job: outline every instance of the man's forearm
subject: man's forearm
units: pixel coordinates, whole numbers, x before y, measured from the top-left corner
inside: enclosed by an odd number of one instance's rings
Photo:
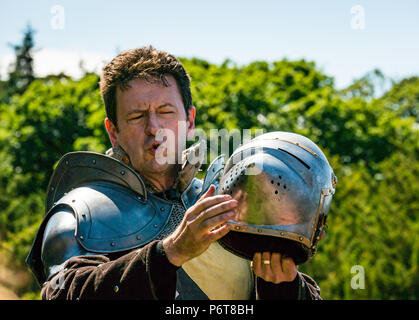
[[[174,299],[176,288],[176,272],[178,268],[170,263],[166,257],[160,241],[154,241],[142,248],[131,252],[111,261],[108,257],[101,255],[73,257],[66,262],[64,271],[55,276],[43,286],[41,293],[42,298],[47,300],[54,299],[141,299],[145,300],[160,299]]]

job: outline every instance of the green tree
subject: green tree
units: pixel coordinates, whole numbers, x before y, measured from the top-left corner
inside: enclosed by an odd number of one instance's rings
[[[22,94],[35,78],[33,69],[33,65],[34,35],[35,31],[34,31],[29,24],[24,32],[24,36],[21,44],[15,45],[11,45],[15,53],[15,61],[10,66],[10,70],[8,75],[7,86],[7,96],[5,97],[11,98],[15,94]],[[9,98],[5,102],[9,102]]]

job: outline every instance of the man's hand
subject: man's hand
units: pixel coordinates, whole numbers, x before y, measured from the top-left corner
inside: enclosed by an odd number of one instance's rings
[[[252,262],[255,275],[259,277],[268,282],[272,282],[276,284],[283,282],[289,282],[294,280],[297,274],[297,267],[294,262],[292,258],[286,256],[279,253],[274,253],[265,252],[261,253],[255,253]]]
[[[230,226],[224,223],[234,218],[236,214],[234,210],[238,203],[236,200],[232,199],[230,195],[215,195],[216,187],[212,184],[208,191],[191,207],[187,210],[181,223],[172,234],[163,240],[163,247],[170,262],[176,266],[180,266],[187,261],[203,253],[211,244],[227,234],[230,230]]]

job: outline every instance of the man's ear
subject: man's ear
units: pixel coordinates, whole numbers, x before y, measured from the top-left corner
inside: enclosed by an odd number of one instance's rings
[[[112,147],[114,147],[118,146],[117,130],[116,127],[108,117],[106,117],[104,121],[107,132],[112,145]]]
[[[195,120],[196,110],[194,106],[192,106],[189,110],[188,114],[187,123],[188,128],[187,129],[187,137],[189,140],[193,138],[195,126]]]

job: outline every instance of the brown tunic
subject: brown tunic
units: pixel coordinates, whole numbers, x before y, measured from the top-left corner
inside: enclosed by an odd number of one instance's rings
[[[171,300],[175,299],[177,272],[178,268],[169,262],[162,247],[162,242],[155,240],[140,249],[127,253],[114,256],[94,255],[73,257],[66,262],[64,270],[45,283],[41,292],[42,299],[119,299],[130,300],[134,299],[147,300]],[[300,272],[294,281],[277,284],[270,283],[256,277],[256,291],[254,295],[256,299],[305,299],[309,300],[320,299],[319,290],[314,280]]]

